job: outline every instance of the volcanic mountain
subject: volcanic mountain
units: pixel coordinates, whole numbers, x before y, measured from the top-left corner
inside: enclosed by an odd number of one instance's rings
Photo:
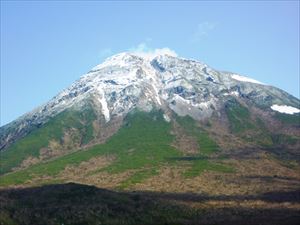
[[[58,94],[47,103],[22,116],[16,120],[0,128],[1,168],[0,186],[7,187],[14,185],[35,186],[52,183],[77,182],[108,189],[199,193],[227,195],[260,194],[270,191],[294,190],[299,183],[300,141],[300,100],[282,90],[235,73],[218,71],[201,62],[182,58],[162,52],[155,54],[146,54],[125,52],[113,56],[96,66],[69,87]]]

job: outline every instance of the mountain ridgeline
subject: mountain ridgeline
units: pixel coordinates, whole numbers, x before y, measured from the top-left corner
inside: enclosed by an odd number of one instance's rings
[[[237,149],[265,149],[264,151],[287,160],[293,159],[299,162],[299,154],[300,140],[299,136],[300,120],[300,100],[279,89],[233,73],[217,71],[203,63],[165,54],[153,56],[130,53],[121,53],[111,57],[94,68],[48,102],[14,121],[0,128],[1,170],[3,185],[20,184],[38,177],[40,175],[57,175],[70,166],[78,165],[98,157],[105,157],[103,171],[110,172],[130,172],[129,177],[117,185],[126,187],[157,174],[162,165],[179,162],[187,161],[188,167],[182,174],[186,176],[197,176],[202,170],[235,171],[234,166],[218,161],[212,162],[208,156],[230,157]]]

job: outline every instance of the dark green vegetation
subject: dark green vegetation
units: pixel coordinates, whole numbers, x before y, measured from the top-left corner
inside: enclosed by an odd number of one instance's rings
[[[249,110],[234,99],[230,101],[229,100],[226,106],[226,113],[230,123],[230,128],[233,133],[238,133],[243,132],[256,127],[251,123],[250,113]]]
[[[177,115],[176,119],[179,124],[183,127],[188,134],[192,136],[196,139],[200,149],[198,155],[193,155],[187,158],[187,161],[191,162],[191,167],[183,174],[187,177],[193,177],[198,175],[202,172],[206,170],[218,171],[223,172],[233,172],[234,170],[233,168],[220,164],[213,163],[207,159],[209,158],[201,156],[208,156],[219,151],[219,147],[209,136],[207,132],[195,124],[195,122],[192,118],[187,116],[183,117],[178,117]]]
[[[198,143],[200,148],[199,150],[200,152],[199,153],[203,155],[208,155],[212,153],[217,152],[219,149],[218,145],[209,137],[208,133],[195,124],[195,120],[188,116],[182,117],[176,116],[176,119],[179,124],[183,127],[188,134],[194,136],[196,139]]]
[[[201,160],[197,159],[199,160],[194,160],[191,168],[187,170],[184,174],[187,177],[193,177],[198,176],[201,172],[209,170],[212,171],[217,171],[226,173],[230,172],[234,172],[234,169],[231,167],[227,165],[226,166],[222,164],[213,163],[207,160]]]
[[[272,137],[272,142],[277,145],[281,145],[288,144],[293,145],[297,143],[300,139],[300,137],[288,135],[282,134],[273,134]]]
[[[256,206],[252,207],[242,206],[256,201],[279,205],[282,201],[291,204],[295,204],[300,202],[300,191],[280,192],[269,192],[261,195],[227,196],[219,195],[213,196],[205,195],[138,192],[118,192],[101,189],[91,186],[69,183],[70,184],[50,185],[41,187],[21,189],[1,190],[0,195],[1,202],[0,207],[0,225],[15,225],[19,224],[26,225],[62,225],[96,225],[100,224],[111,225],[117,225],[121,224],[126,225],[184,225],[193,224],[198,225],[202,224],[211,225],[215,224],[232,225],[255,225],[253,224],[268,225],[275,224],[280,225],[284,224],[295,225],[299,222],[300,209],[284,208],[260,208]],[[187,203],[194,203],[209,204],[210,200],[221,204],[227,201],[240,201],[236,206],[231,204],[224,207],[189,207]]]
[[[166,163],[174,163],[178,161],[169,159],[184,156],[181,152],[170,146],[174,138],[171,134],[171,123],[167,123],[163,118],[162,112],[158,111],[153,111],[149,113],[136,111],[129,114],[125,120],[122,128],[111,138],[104,144],[94,146],[87,150],[75,152],[50,161],[37,164],[32,166],[27,169],[4,175],[0,181],[0,185],[20,184],[35,177],[38,177],[43,175],[54,176],[63,170],[68,165],[77,165],[82,162],[90,159],[96,156],[105,155],[113,155],[117,159],[111,164],[97,172],[106,171],[110,173],[118,173],[130,170],[135,170],[135,174],[122,184],[121,187],[127,187],[132,184],[140,182],[145,179],[156,174],[160,166]],[[194,121],[190,117],[178,118],[179,123],[189,132],[196,137],[200,147],[200,155],[208,155],[219,150],[216,143],[210,139],[208,135],[205,131],[194,125]],[[205,170],[211,170],[225,172],[232,171],[231,169],[223,165],[210,162],[207,158],[190,161],[190,167],[184,175],[195,176]]]
[[[117,160],[111,165],[104,169],[113,173],[122,172],[131,169],[139,169],[145,167],[156,167],[167,158],[173,156],[178,156],[180,153],[174,148],[169,145],[173,141],[173,137],[170,133],[171,125],[163,120],[162,112],[153,112],[149,113],[139,112],[130,113],[126,119],[124,126],[103,146],[105,148],[104,152],[108,154],[112,154],[117,156]],[[102,148],[102,145],[95,147],[98,148]]]
[[[258,117],[251,118],[251,114],[248,108],[242,105],[235,100],[232,100],[227,103],[226,108],[226,112],[229,122],[230,127],[230,131],[234,134],[242,138],[247,142],[256,144],[262,147],[268,147],[272,148],[276,146],[289,145],[295,145],[299,140],[299,138],[295,136],[278,133],[274,133],[278,131],[271,131],[267,129],[265,125],[263,120]],[[276,118],[285,123],[294,125],[295,126],[299,126],[300,115],[291,115],[279,113],[276,113]]]
[[[284,123],[287,124],[295,126],[300,127],[300,113],[289,115],[290,114],[276,113],[274,117]]]
[[[13,168],[20,165],[22,161],[30,156],[34,157],[38,157],[40,154],[40,149],[48,146],[50,140],[55,140],[63,145],[63,140],[64,132],[66,132],[70,129],[76,129],[76,132],[72,136],[72,142],[77,143],[80,145],[88,143],[93,137],[93,133],[92,122],[96,117],[91,107],[87,107],[84,111],[80,112],[72,110],[67,110],[63,112],[54,118],[49,120],[44,126],[40,128],[35,130],[25,137],[11,146],[6,150],[1,152],[1,168],[0,175],[9,172]]]
[[[149,169],[143,169],[134,173],[130,178],[121,183],[118,187],[118,189],[122,189],[127,188],[134,184],[139,183],[146,179],[155,175],[158,175],[158,171],[154,168],[153,167]]]
[[[166,158],[173,156],[179,156],[180,153],[175,149],[168,145],[172,141],[172,137],[169,132],[171,125],[165,122],[161,114],[156,112],[148,113],[137,112],[133,114],[129,114],[124,125],[106,144],[98,145],[84,151],[78,151],[51,161],[35,165],[25,170],[3,176],[0,182],[1,184],[22,183],[29,178],[33,178],[34,176],[49,175],[56,175],[68,165],[75,165],[88,160],[96,156],[108,154],[115,155],[117,156],[117,160],[111,165],[104,169],[112,173],[122,172],[131,169],[137,169],[157,166]]]

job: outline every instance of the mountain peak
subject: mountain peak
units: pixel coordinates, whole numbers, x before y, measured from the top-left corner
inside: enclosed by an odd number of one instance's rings
[[[36,109],[13,122],[17,133],[29,127],[46,123],[49,119],[68,109],[76,107],[79,111],[87,102],[92,101],[103,119],[106,123],[114,118],[122,117],[135,108],[145,111],[149,111],[155,108],[173,112],[180,116],[189,116],[196,120],[208,119],[214,114],[220,114],[220,112],[232,98],[259,108],[264,108],[269,114],[275,111],[286,114],[286,110],[279,110],[273,105],[278,105],[299,108],[299,100],[279,89],[261,83],[253,79],[233,73],[217,71],[203,63],[193,60],[178,57],[176,53],[169,49],[158,49],[148,52],[135,51],[119,53],[108,58],[102,63],[95,67],[70,86],[58,94],[46,104]],[[15,135],[7,136],[9,139]],[[299,112],[294,110],[293,113]]]

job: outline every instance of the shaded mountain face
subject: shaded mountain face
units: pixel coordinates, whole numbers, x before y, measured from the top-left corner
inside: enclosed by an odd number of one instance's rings
[[[0,128],[1,167],[2,185],[21,184],[29,180],[34,180],[42,176],[49,176],[54,179],[65,180],[78,179],[82,182],[107,187],[130,187],[152,177],[159,177],[167,169],[161,165],[176,165],[180,179],[196,177],[203,171],[212,171],[224,173],[232,173],[239,167],[233,163],[223,162],[224,159],[237,159],[251,157],[273,156],[298,166],[300,158],[299,148],[300,114],[298,99],[279,89],[233,73],[217,71],[203,63],[164,54],[150,56],[131,53],[122,53],[111,57],[94,68],[48,102],[14,121]],[[152,190],[157,188],[154,182],[142,184]],[[101,174],[102,178],[96,179],[94,174]],[[259,167],[266,162],[261,161]]]

